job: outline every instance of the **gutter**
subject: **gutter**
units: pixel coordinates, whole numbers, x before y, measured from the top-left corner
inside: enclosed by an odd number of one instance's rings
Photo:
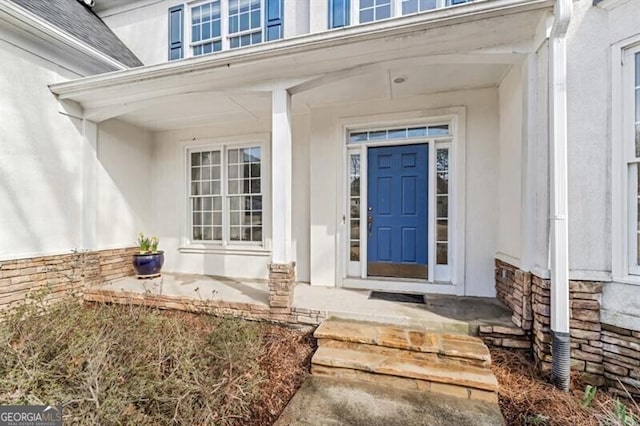
[[[50,85],[50,90],[62,99],[71,97],[76,93],[98,89],[104,89],[130,83],[160,79],[177,75],[209,71],[218,68],[223,68],[300,53],[308,53],[314,51],[361,41],[367,41],[392,37],[405,37],[414,32],[449,26],[464,22],[501,16],[550,7],[554,0],[485,0],[421,14],[411,15],[374,23],[347,27],[298,36],[235,50],[224,51],[219,53],[131,69],[123,72],[113,72]]]
[[[68,34],[45,20],[7,0],[0,0],[0,11],[6,14],[22,27],[28,30],[35,30],[42,34],[37,34],[32,31],[28,31],[38,36],[45,35],[66,46],[95,59],[117,70],[126,70],[130,68],[80,40]]]
[[[554,21],[550,32],[549,77],[551,180],[551,236],[550,240],[551,262],[551,307],[552,361],[552,381],[561,390],[569,392],[570,367],[569,272],[568,230],[568,173],[567,144],[567,57],[566,36],[573,10],[572,0],[556,0],[554,11]]]

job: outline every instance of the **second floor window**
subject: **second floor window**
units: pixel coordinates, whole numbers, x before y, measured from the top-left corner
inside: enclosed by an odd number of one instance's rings
[[[222,29],[221,8],[220,1],[216,1],[197,6],[191,7],[191,39],[193,51],[193,55],[195,56],[222,50]]]
[[[191,37],[192,55],[196,56],[223,50],[224,47],[233,48],[246,46],[262,42],[262,0],[230,0],[223,5],[221,0],[198,5],[191,7]]]
[[[468,2],[472,0],[330,0],[329,11],[329,27],[334,28],[343,27],[352,24],[362,24],[386,19],[399,16],[408,15],[451,6]]]
[[[243,47],[261,43],[265,41],[277,40],[283,37],[283,0],[216,0],[187,3],[175,6],[169,9],[169,60],[173,60],[191,56],[198,56],[225,50]]]

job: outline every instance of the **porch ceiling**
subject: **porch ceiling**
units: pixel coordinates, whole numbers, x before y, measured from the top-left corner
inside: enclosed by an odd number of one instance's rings
[[[86,118],[97,122],[116,117],[148,129],[163,130],[223,122],[269,119],[271,104],[270,92],[276,88],[288,88],[293,95],[293,111],[297,112],[313,107],[351,101],[395,98],[458,89],[496,85],[511,64],[518,63],[537,46],[544,21],[549,16],[553,2],[546,0],[489,0],[471,3],[458,7],[366,25],[319,33],[208,56],[107,74],[51,85],[51,90],[59,99],[75,101],[81,105]],[[391,84],[397,75],[408,78],[404,84]]]

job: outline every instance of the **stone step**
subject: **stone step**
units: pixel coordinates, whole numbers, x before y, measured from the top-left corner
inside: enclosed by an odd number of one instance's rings
[[[464,358],[442,355],[436,352],[421,352],[382,346],[364,344],[338,340],[326,339],[319,339],[317,342],[319,347],[324,347],[340,349],[347,349],[351,350],[397,357],[402,357],[406,359],[413,359],[433,362],[452,365],[468,365],[483,368],[490,368],[491,364],[490,360],[485,360],[470,358]]]
[[[427,359],[423,360],[396,355],[364,352],[358,350],[320,346],[312,358],[312,367],[322,366],[350,370],[354,370],[381,375],[420,380],[425,382],[454,385],[470,389],[477,389],[492,392],[497,392],[497,381],[490,369],[460,364],[454,365]]]
[[[365,371],[341,368],[329,367],[321,365],[311,365],[311,372],[313,376],[317,376],[333,378],[341,380],[353,381],[369,383],[386,388],[398,389],[403,391],[426,392],[432,392],[467,399],[484,401],[493,404],[498,404],[498,395],[496,392],[437,382],[431,382],[418,379],[412,379],[366,372]]]
[[[486,345],[477,337],[459,334],[448,334],[397,326],[374,323],[349,321],[337,319],[330,319],[323,322],[314,333],[314,337],[320,341],[325,340],[332,340],[367,345],[371,345],[423,353],[432,353],[442,356],[480,361],[486,366],[490,365],[490,354]]]

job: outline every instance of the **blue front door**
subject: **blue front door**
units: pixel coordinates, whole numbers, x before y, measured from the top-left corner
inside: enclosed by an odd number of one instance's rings
[[[428,243],[427,227],[428,217],[428,168],[427,164],[428,154],[428,144],[368,148],[368,204],[367,209],[368,243],[368,276],[377,276],[427,279],[428,263],[427,251]]]

